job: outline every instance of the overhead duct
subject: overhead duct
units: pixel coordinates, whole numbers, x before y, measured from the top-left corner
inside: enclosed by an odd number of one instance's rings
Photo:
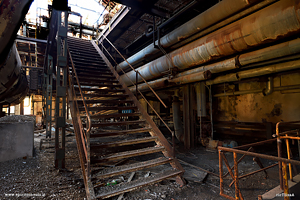
[[[300,24],[299,20],[300,16],[300,0],[288,0],[277,2],[247,17],[229,25],[217,31],[195,41],[170,53],[168,57],[166,56],[161,57],[137,69],[146,80],[154,79],[163,75],[168,70],[175,67],[183,70],[184,69],[199,65],[217,58],[230,55],[250,48],[256,46],[273,41],[279,38],[295,34],[300,32]],[[126,76],[124,75],[121,76],[127,85],[130,85],[131,81],[136,82],[136,75],[134,71],[129,71]],[[138,82],[141,82],[141,77],[139,77]]]
[[[197,16],[171,32],[160,39],[160,45],[164,48],[166,48],[177,43],[198,32],[220,21],[241,10],[253,5],[261,0],[248,1],[242,0],[223,0]],[[161,51],[157,47],[156,49],[152,43],[145,48],[139,52],[127,59],[127,61],[132,65],[138,64],[142,60]],[[120,62],[118,72],[125,69],[129,67],[128,63],[125,61],[121,63]]]

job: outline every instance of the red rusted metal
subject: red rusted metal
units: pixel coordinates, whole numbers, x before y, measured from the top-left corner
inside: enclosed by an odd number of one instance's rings
[[[220,150],[218,150],[219,158],[219,170],[220,186],[220,195],[223,195],[224,190],[223,177],[224,177],[223,174],[223,164],[222,155],[222,151]]]

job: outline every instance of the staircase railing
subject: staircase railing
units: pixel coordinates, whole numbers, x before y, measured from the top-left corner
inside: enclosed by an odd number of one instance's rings
[[[79,157],[85,183],[85,187],[89,187],[91,181],[90,158],[90,136],[91,124],[91,120],[87,105],[85,101],[81,87],[72,58],[72,57],[70,52],[68,48],[69,59],[71,64],[71,69],[69,72],[69,84],[68,93],[70,106],[72,106],[71,113],[73,122],[74,130],[76,138]],[[77,85],[82,101],[86,114],[86,127],[83,126],[83,121],[80,115],[80,111],[79,109],[77,95],[76,97],[75,85]],[[91,188],[87,188],[85,189],[91,193],[86,196],[93,196],[95,191]]]
[[[165,108],[168,108],[158,95],[149,84],[139,71],[133,68],[131,64],[128,61],[108,39],[103,35],[104,38],[115,50],[123,59],[130,67],[135,73],[136,71],[136,83],[133,82],[125,72],[122,68],[120,68],[118,63],[116,61],[103,44],[103,40],[101,43],[100,41],[100,44],[114,62],[115,62],[116,66],[116,71],[119,66],[120,69],[121,71],[128,79],[131,83],[132,85],[136,87],[136,93],[139,93],[141,96],[153,111],[156,115],[161,121],[172,135],[172,154],[174,158],[175,156],[175,137],[174,130],[173,132],[170,128],[158,113],[149,102],[138,88],[138,76],[140,76],[145,84],[146,84],[153,93]],[[137,99],[137,94],[136,97]]]

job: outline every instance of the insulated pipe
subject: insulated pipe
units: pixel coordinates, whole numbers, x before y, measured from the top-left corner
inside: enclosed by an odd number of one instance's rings
[[[300,67],[300,60],[296,60],[294,61],[290,61],[288,62],[275,64],[264,67],[252,69],[229,74],[217,77],[216,79],[206,81],[206,85],[211,85],[223,83],[228,82],[241,81],[239,80],[255,77],[281,72],[291,70],[299,69]]]
[[[168,57],[166,56],[161,57],[137,69],[146,80],[153,79],[163,75],[165,71],[175,67],[180,69],[184,69],[199,65],[217,58],[230,55],[250,48],[256,46],[273,41],[277,39],[295,34],[300,32],[300,0],[286,0],[277,2],[249,16],[227,26],[217,31],[195,41],[170,53]],[[133,71],[127,73],[130,79],[135,83],[135,72]],[[121,76],[127,85],[130,85],[130,80],[124,75]],[[138,82],[142,79],[139,77]]]
[[[171,32],[160,39],[160,43],[163,48],[166,48],[177,43],[198,32],[206,28],[211,25],[216,23],[228,17],[233,14],[238,12],[262,0],[250,0],[252,1],[244,0],[223,0],[197,16]],[[160,50],[154,47],[152,43],[145,48],[136,54],[127,59],[130,64],[133,65],[139,62],[145,58],[159,52]],[[120,68],[124,70],[130,66],[125,61],[119,64]],[[118,73],[122,70],[118,69]]]
[[[170,79],[166,77],[152,81],[148,82],[148,83],[153,89],[162,88],[169,86],[173,86],[177,84],[178,85],[185,84],[193,82],[206,80],[211,78],[211,73],[208,69],[207,71],[200,72],[185,76],[179,76],[182,74],[177,74],[174,79]],[[143,84],[138,84],[138,90],[143,91],[149,90],[149,88],[147,84],[145,83],[141,83]],[[136,87],[130,87],[129,90],[133,92],[135,92],[136,91]]]
[[[149,82],[150,86],[154,88],[162,88],[172,84],[171,83],[183,84],[187,83],[196,82],[204,80],[201,75],[202,72],[208,71],[213,74],[214,73],[218,73],[244,67],[242,66],[248,66],[254,63],[260,63],[264,61],[272,62],[272,60],[279,58],[288,58],[287,56],[300,54],[300,39],[295,39],[290,41],[289,41],[275,45],[262,49],[255,51],[239,55],[235,57],[226,60],[211,64],[202,66],[197,68],[182,72],[175,75],[173,79],[164,78]],[[138,88],[144,91],[148,89],[147,84],[139,84]],[[211,78],[207,75],[207,79]],[[267,65],[272,64],[271,62]]]
[[[271,94],[272,92],[273,94],[274,86],[274,82],[273,77],[269,77],[267,82],[266,83],[266,88],[263,89],[263,95],[266,96]]]
[[[172,108],[173,112],[173,116],[174,130],[176,138],[181,142],[184,142],[184,134],[182,122],[181,118],[180,105],[180,101],[179,101],[177,96],[174,96],[173,99]]]
[[[208,70],[212,73],[218,73],[231,70],[242,67],[243,66],[268,60],[272,60],[277,58],[284,57],[294,54],[300,53],[300,39],[296,39],[289,41],[275,45],[265,48],[251,52],[242,54],[232,58],[222,61],[208,65],[205,65],[191,70],[185,71],[175,76],[183,76],[190,75],[195,73],[204,72],[202,71]],[[201,80],[196,80],[199,81]]]

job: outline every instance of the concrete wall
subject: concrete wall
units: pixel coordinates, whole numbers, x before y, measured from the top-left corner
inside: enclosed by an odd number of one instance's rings
[[[34,138],[34,129],[33,122],[0,122],[0,162],[14,159],[27,156],[33,156]]]
[[[235,96],[218,97],[218,103],[217,107],[217,111],[214,115],[214,119],[220,121],[230,121],[253,122],[271,122],[275,123],[281,120],[286,121],[295,121],[300,120],[300,89],[296,90],[274,91],[271,95],[265,96],[261,93],[248,94]],[[293,73],[295,74],[282,75],[274,78],[274,87],[286,86],[293,85],[300,85],[300,73]],[[240,91],[244,91],[260,89],[262,90],[265,86],[265,82],[251,82],[249,83],[242,83],[238,85]]]

